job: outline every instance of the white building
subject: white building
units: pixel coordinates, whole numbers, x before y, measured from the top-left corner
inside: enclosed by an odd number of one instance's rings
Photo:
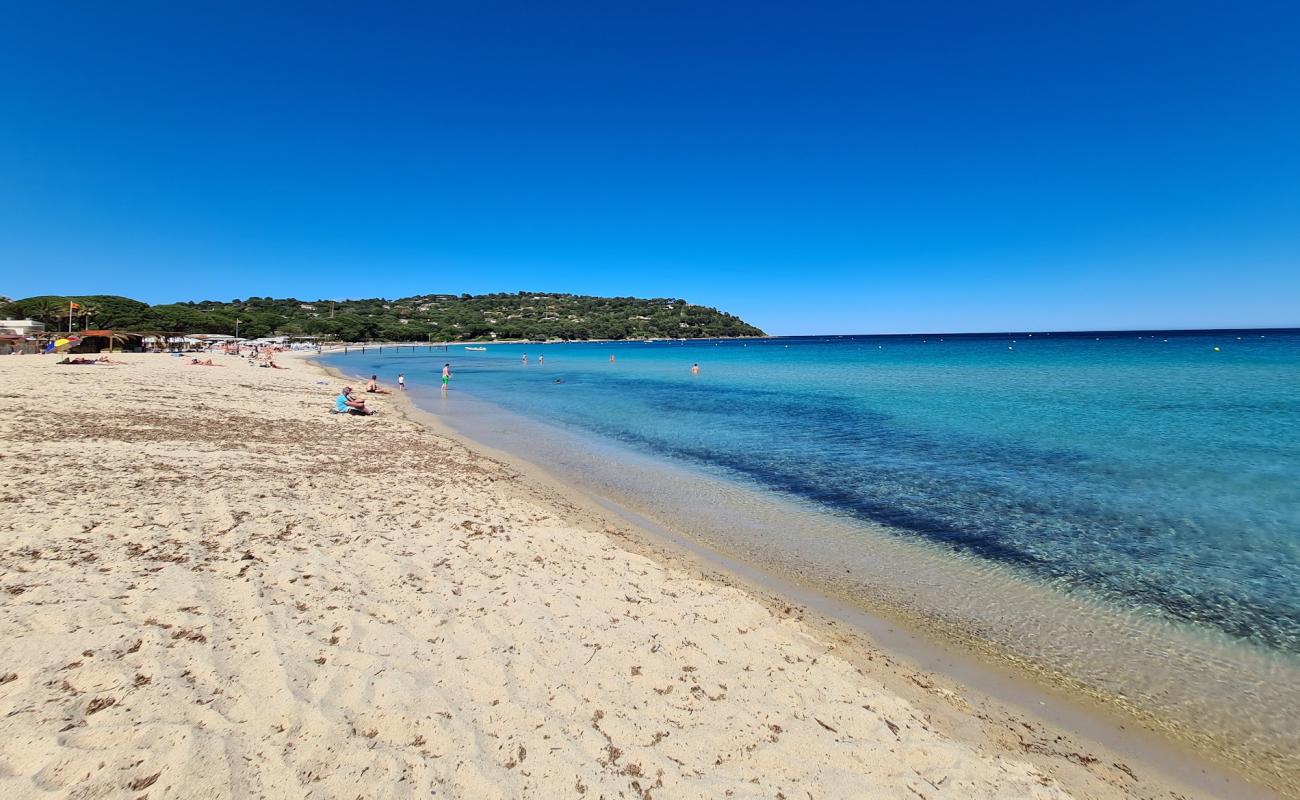
[[[0,321],[0,333],[6,333],[24,336],[39,334],[45,332],[45,327],[44,323],[28,319],[4,319]]]

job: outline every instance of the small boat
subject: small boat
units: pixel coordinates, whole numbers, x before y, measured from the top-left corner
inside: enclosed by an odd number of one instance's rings
[[[485,351],[488,349],[485,347],[474,347],[466,346],[464,350],[471,351]]]

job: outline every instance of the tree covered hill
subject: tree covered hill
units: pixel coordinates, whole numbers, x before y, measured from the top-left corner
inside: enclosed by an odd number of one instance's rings
[[[70,301],[81,306],[73,312],[72,330],[101,329],[148,332],[235,334],[237,319],[239,335],[252,338],[276,335],[318,335],[346,341],[380,340],[401,341],[459,341],[501,339],[568,339],[708,338],[764,335],[762,331],[729,313],[671,298],[606,298],[566,294],[520,292],[483,295],[428,294],[399,299],[325,300],[308,301],[254,297],[243,300],[188,302],[152,306],[129,298],[107,295],[30,297],[0,305],[0,318],[28,317],[45,322],[50,329],[67,330]]]

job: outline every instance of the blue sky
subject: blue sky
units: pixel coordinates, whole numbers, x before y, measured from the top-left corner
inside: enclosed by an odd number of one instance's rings
[[[0,294],[113,293],[153,302],[266,295],[317,298],[528,290],[683,297],[732,311],[774,333],[1300,325],[1300,3],[1275,2],[771,4],[763,3],[347,3],[93,4],[0,5]]]

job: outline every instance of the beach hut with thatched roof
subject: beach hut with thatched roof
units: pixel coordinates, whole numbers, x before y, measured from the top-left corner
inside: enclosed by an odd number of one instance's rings
[[[96,353],[105,350],[111,353],[115,349],[126,349],[140,347],[143,341],[143,335],[137,333],[108,330],[88,330],[81,332],[81,342],[73,349],[77,352]]]

